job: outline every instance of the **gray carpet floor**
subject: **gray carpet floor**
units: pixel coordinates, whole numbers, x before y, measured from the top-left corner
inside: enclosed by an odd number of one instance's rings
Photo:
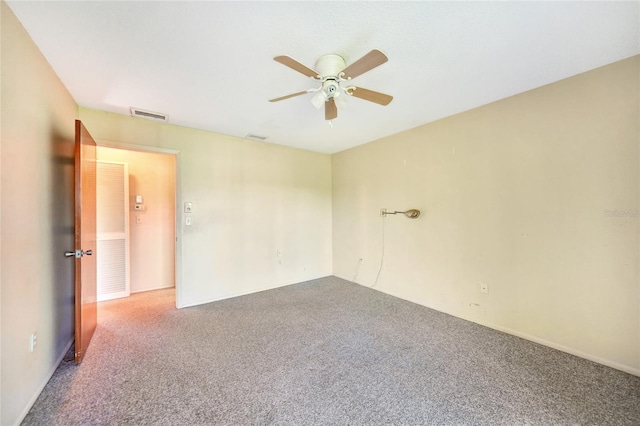
[[[23,422],[27,425],[205,425],[281,424],[286,425],[462,424],[477,425],[557,424],[640,425],[640,378],[372,290],[334,277],[330,277],[191,308],[175,310],[173,289],[145,293],[99,304],[99,326],[83,362],[79,367],[71,361],[63,361]]]

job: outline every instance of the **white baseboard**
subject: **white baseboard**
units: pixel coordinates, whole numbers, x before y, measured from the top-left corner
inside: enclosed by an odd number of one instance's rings
[[[47,384],[64,358],[74,341],[73,335],[70,340],[48,373],[45,378],[38,387],[37,391],[34,395],[29,401],[24,409],[18,417],[17,421],[14,424],[14,426],[19,426],[27,415],[40,395],[44,388]]]
[[[201,300],[196,302],[188,303],[179,307],[182,308],[186,308],[205,304],[214,302],[233,298],[243,296],[273,289],[295,284],[295,283],[286,284],[278,285],[271,287],[260,288],[249,290],[244,292],[225,295],[224,296]]]
[[[422,306],[468,321],[473,322],[486,327],[515,336],[582,358],[640,377],[640,369],[623,364],[591,354],[551,341],[506,327],[486,322],[474,320],[437,308],[428,305],[393,293],[389,291],[384,291],[359,283],[354,283],[363,286]]]
[[[640,370],[608,359],[603,358],[575,349],[535,336],[505,327],[493,324],[476,321],[472,321],[481,325],[534,342],[564,352],[616,369],[636,376],[640,376]]]
[[[274,289],[296,284],[321,278],[325,276],[319,277],[306,279],[302,281],[298,281],[290,283],[280,284],[273,286],[266,287],[253,289],[243,292],[239,293],[235,293],[209,299],[202,300],[181,305],[179,308],[186,308],[228,299],[242,296],[260,292]]]
[[[142,290],[134,291],[131,292],[131,294],[136,294],[151,291],[159,290],[164,289],[173,288],[176,286],[172,284],[170,285],[160,286],[151,288],[147,288]]]

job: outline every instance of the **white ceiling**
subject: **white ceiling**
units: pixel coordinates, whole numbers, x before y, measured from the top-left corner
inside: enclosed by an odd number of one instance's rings
[[[250,133],[269,137],[266,141],[330,154],[605,65],[640,53],[640,1],[629,2],[100,2],[39,2],[11,1],[7,2],[79,104],[83,106],[128,115],[130,106],[169,114],[169,123],[241,137]],[[271,104],[267,100],[317,86],[314,81],[272,60],[275,56],[286,54],[313,68],[319,55],[338,52],[350,64],[375,47],[386,53],[390,61],[355,79],[353,84],[395,96],[393,101],[385,107],[352,97],[331,128],[324,119],[324,112],[311,106],[309,94]]]

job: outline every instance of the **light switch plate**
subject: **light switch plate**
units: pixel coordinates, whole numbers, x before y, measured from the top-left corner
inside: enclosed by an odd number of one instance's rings
[[[143,197],[140,195],[136,195],[136,198],[135,199],[137,204],[142,204],[143,202]]]

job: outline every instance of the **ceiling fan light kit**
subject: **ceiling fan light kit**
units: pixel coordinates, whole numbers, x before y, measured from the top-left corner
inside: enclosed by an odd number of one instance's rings
[[[333,54],[322,55],[316,62],[314,70],[307,67],[291,57],[284,55],[275,57],[274,60],[321,83],[319,87],[306,90],[277,98],[271,99],[270,102],[275,102],[309,93],[314,93],[310,102],[318,109],[325,105],[325,119],[330,121],[337,118],[337,111],[346,107],[345,97],[341,97],[342,93],[382,105],[388,105],[393,98],[392,96],[351,85],[347,86],[342,84],[388,61],[387,57],[379,50],[375,49],[349,66],[341,55]]]

